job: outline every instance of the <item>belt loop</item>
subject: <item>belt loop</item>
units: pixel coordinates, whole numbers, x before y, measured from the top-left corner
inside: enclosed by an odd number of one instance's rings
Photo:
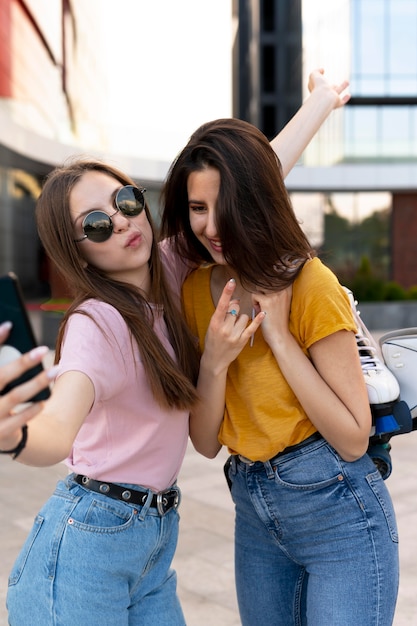
[[[143,522],[148,512],[152,502],[153,494],[151,491],[149,491],[146,498],[138,517]]]
[[[182,493],[179,487],[178,487],[176,483],[175,483],[173,487],[176,491],[177,494],[176,499],[175,509],[178,509],[181,503],[182,497]]]
[[[237,473],[237,455],[232,455],[231,457],[230,470],[231,468],[231,473],[234,477]]]
[[[265,463],[264,461],[264,466],[267,477],[270,480],[274,478],[275,476],[275,474],[272,466],[270,461],[266,461]]]

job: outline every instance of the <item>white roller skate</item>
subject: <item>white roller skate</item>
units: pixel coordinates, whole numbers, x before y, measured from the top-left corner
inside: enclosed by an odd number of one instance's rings
[[[352,310],[357,326],[356,340],[361,364],[368,393],[372,416],[372,427],[370,435],[368,452],[385,480],[390,475],[392,468],[390,453],[391,446],[389,442],[392,436],[412,431],[412,422],[408,404],[400,399],[400,385],[396,377],[383,361],[385,355],[381,354],[377,345],[360,316],[353,294],[348,288],[344,287],[350,301]],[[417,334],[416,336],[416,350],[417,348]]]
[[[407,328],[390,332],[380,337],[379,341],[383,357],[387,366],[399,382],[401,399],[407,403],[410,409],[413,420],[417,417],[417,328]]]

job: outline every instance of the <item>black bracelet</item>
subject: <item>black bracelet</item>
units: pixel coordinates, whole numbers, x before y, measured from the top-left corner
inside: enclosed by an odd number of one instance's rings
[[[14,449],[5,451],[6,450],[0,450],[0,454],[8,454],[13,455],[12,459],[16,459],[25,447],[27,442],[28,432],[28,428],[26,424],[22,428],[22,436],[20,441],[16,447]]]

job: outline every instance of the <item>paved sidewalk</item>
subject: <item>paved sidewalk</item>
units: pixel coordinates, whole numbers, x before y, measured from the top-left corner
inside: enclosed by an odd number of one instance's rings
[[[180,509],[181,516],[180,537],[175,563],[179,582],[179,590],[188,626],[239,626],[234,588],[233,565],[233,510],[222,469],[225,453],[211,462],[197,454],[190,445],[188,449],[179,482],[183,493],[183,500]],[[4,605],[8,573],[15,557],[31,525],[38,508],[49,497],[57,479],[67,472],[62,465],[49,468],[33,468],[14,463],[8,458],[0,457],[0,626],[8,626]],[[417,496],[414,488],[417,478],[417,433],[397,437],[392,439],[394,472],[387,482],[396,507],[400,536],[401,582],[395,626],[415,626],[417,622]]]

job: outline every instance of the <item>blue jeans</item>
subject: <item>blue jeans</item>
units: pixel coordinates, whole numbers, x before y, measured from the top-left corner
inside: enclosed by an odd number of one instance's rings
[[[235,564],[237,593],[242,626],[302,626],[388,626],[392,624],[397,597],[399,572],[397,527],[392,502],[384,482],[368,454],[353,463],[345,462],[325,440],[319,440],[265,463],[246,464],[234,456],[229,471],[236,512],[235,533]]]
[[[149,508],[150,499],[142,506],[133,505],[90,491],[74,482],[70,475],[66,480],[59,482],[55,492],[36,517],[34,525],[10,574],[7,604],[10,626],[165,626],[186,626],[176,592],[176,574],[170,567],[177,543],[179,515],[174,508],[161,517],[155,508]]]

